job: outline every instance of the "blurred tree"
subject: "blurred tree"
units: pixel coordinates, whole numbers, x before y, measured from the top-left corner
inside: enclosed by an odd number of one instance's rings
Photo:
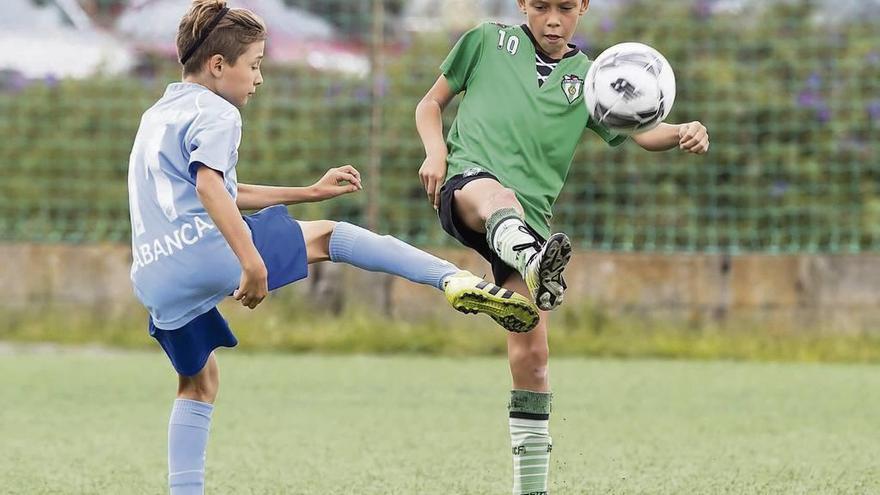
[[[371,22],[372,0],[353,1],[349,0],[324,0],[317,2],[310,0],[284,0],[285,4],[303,9],[320,16],[329,21],[339,28],[348,31],[346,37],[365,42],[370,36],[372,26]],[[401,15],[406,0],[383,0],[386,14],[386,25],[391,27],[394,19]]]

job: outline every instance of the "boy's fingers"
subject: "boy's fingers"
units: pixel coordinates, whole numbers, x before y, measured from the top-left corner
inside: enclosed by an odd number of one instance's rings
[[[432,206],[433,207],[436,201],[435,200],[435,196],[433,188],[430,189],[428,193],[428,200],[429,202]]]
[[[686,151],[697,154],[704,154],[708,149],[708,142],[701,140],[686,149]]]
[[[694,125],[688,124],[680,134],[682,140],[689,139],[697,135],[700,131],[699,127]]]
[[[699,139],[695,137],[692,137],[681,144],[682,149],[688,150],[692,149],[700,143]]]
[[[244,305],[253,310],[266,296],[249,295],[243,302]]]
[[[434,179],[430,176],[426,178],[425,187],[426,192],[429,200],[433,205],[434,180]]]
[[[353,174],[345,172],[338,172],[336,179],[337,184],[342,181],[346,181],[355,185],[359,185],[359,181]]]
[[[350,165],[346,165],[341,167],[340,166],[339,170],[350,174],[360,179],[360,174],[358,170],[354,167]]]
[[[442,187],[442,182],[438,180],[435,185],[435,189],[433,197],[433,205],[434,209],[438,209],[439,208],[440,196],[440,191]]]
[[[362,184],[359,178],[354,176],[353,175],[351,179],[344,179],[346,180],[352,185],[353,185],[358,189],[362,189]]]

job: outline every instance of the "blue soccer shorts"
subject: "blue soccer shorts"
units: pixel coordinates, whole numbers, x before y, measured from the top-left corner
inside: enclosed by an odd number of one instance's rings
[[[285,206],[279,205],[266,208],[254,214],[243,217],[251,229],[253,241],[267,268],[269,291],[274,290],[307,277],[308,272],[306,247],[301,227],[289,214]],[[238,342],[227,322],[215,307],[174,331],[156,328],[151,318],[148,325],[150,335],[155,338],[168,356],[176,371],[183,376],[195,376],[205,365],[211,353],[218,347],[235,347]]]

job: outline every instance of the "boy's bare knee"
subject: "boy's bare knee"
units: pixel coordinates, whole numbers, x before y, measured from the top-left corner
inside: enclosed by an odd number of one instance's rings
[[[317,221],[305,221],[300,223],[306,245],[308,263],[314,263],[330,260],[330,252],[329,245],[332,234],[337,225],[337,222],[328,220],[321,220]]]
[[[548,381],[549,371],[548,363],[549,361],[549,348],[544,344],[534,344],[529,346],[510,350],[510,367],[515,383],[525,388],[532,389],[539,389],[544,387]]]
[[[181,380],[178,390],[177,398],[180,398],[213,404],[216,399],[219,389],[219,381],[212,382],[204,380],[200,381],[194,380]]]
[[[333,232],[337,224],[337,222],[329,220],[318,220],[316,221],[304,221],[300,222],[300,226],[307,241],[314,238],[329,237]]]
[[[538,343],[516,349],[511,349],[510,356],[511,365],[519,365],[532,367],[537,366],[546,366],[549,360],[549,350],[547,345],[543,343]]]
[[[209,358],[204,368],[197,374],[193,376],[187,376],[179,375],[178,393],[176,397],[184,399],[195,400],[200,402],[211,403],[215,401],[219,388],[219,368],[217,364],[215,356],[212,354]]]
[[[319,226],[319,230],[324,235],[328,236],[332,234],[337,224],[337,221],[327,220],[321,220],[316,222]]]
[[[518,206],[518,201],[515,193],[512,189],[506,188],[502,188],[490,197],[492,201],[497,204],[507,206]]]
[[[493,193],[482,205],[480,212],[481,217],[485,220],[497,210],[505,208],[513,208],[522,214],[523,210],[518,200],[514,191],[508,188],[502,188]]]

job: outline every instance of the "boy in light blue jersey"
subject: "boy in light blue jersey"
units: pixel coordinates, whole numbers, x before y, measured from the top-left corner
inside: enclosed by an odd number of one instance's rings
[[[130,159],[128,183],[132,229],[133,260],[131,274],[135,294],[149,311],[149,331],[165,351],[179,375],[178,392],[171,415],[168,434],[169,485],[172,495],[202,494],[204,490],[204,461],[210,421],[219,384],[218,367],[213,351],[219,346],[234,347],[238,341],[215,306],[229,295],[253,310],[271,290],[307,277],[307,264],[329,260],[346,263],[371,271],[386,272],[443,290],[452,307],[465,313],[486,313],[511,332],[529,332],[538,322],[537,308],[523,296],[491,284],[390,236],[380,236],[351,224],[326,221],[300,222],[290,218],[284,205],[325,199],[361,190],[361,176],[352,165],[331,169],[311,187],[278,187],[238,184],[236,175],[237,151],[241,137],[241,119],[238,108],[244,106],[263,81],[260,70],[266,36],[264,22],[248,10],[227,8],[223,0],[195,0],[179,25],[177,43],[183,67],[183,82],[171,84],[159,101],[143,114]],[[238,209],[265,209],[243,218]]]

